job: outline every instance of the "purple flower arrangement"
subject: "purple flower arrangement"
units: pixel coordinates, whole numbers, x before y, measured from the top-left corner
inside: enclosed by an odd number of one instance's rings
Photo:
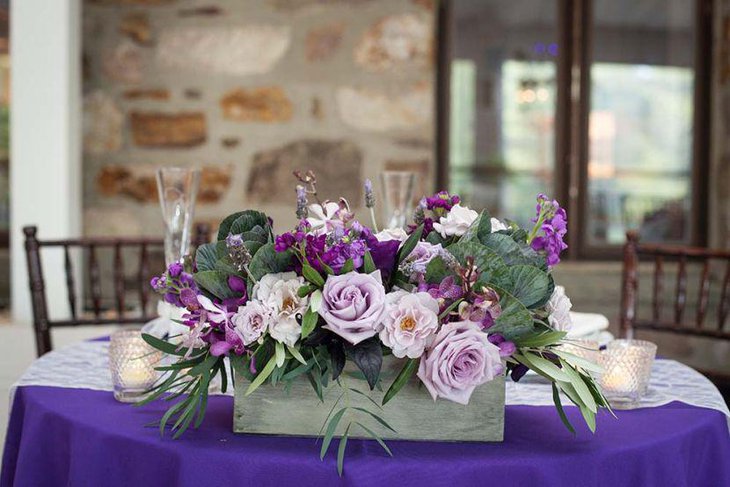
[[[506,374],[518,380],[529,368],[553,382],[557,407],[562,413],[561,393],[579,407],[590,429],[594,429],[597,409],[610,407],[592,377],[597,367],[559,348],[569,328],[569,300],[556,289],[550,270],[559,263],[567,227],[566,213],[557,202],[539,194],[533,229],[523,230],[463,206],[460,196],[443,191],[421,200],[407,229],[377,230],[372,209],[376,205],[371,182],[365,181],[365,205],[373,221],[370,227],[355,218],[347,201],[319,201],[314,173],[297,174],[296,205],[297,226],[292,230],[275,236],[268,216],[248,209],[223,220],[216,241],[197,250],[194,270],[175,263],[150,283],[167,303],[186,309],[181,322],[190,329],[186,335],[170,343],[145,335],[151,345],[180,357],[180,367],[166,367],[171,375],[155,391],[152,398],[174,390],[177,372],[189,369],[198,382],[195,390],[202,403],[212,376],[227,374],[223,359],[229,357],[231,370],[251,382],[236,385],[245,388],[248,395],[266,382],[274,384],[296,379],[304,369],[318,396],[328,382],[339,385],[346,361],[352,361],[370,388],[385,388],[384,405],[395,398],[411,377],[417,377],[433,400],[448,400],[467,405],[475,388]],[[401,373],[392,383],[381,384],[381,370],[384,354],[403,362]],[[175,432],[178,436],[190,423],[184,414],[195,414],[195,407],[182,410]],[[573,430],[563,413],[559,417]]]

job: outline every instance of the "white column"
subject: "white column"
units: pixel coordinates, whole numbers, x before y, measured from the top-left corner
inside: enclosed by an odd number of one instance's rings
[[[81,231],[81,159],[80,154],[81,122],[81,47],[81,0],[11,0],[12,19],[10,23],[11,67],[11,152],[10,159],[12,311],[15,322],[31,322],[31,310],[22,232],[22,226],[31,224],[38,225],[40,239],[79,236]],[[63,263],[60,255],[49,255],[44,264],[49,311],[53,319],[55,310],[67,310]]]

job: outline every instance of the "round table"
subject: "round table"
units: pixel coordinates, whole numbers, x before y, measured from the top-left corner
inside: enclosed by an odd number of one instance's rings
[[[504,443],[484,444],[474,443],[388,442],[395,456],[390,459],[374,441],[349,440],[343,478],[338,477],[334,447],[322,462],[314,439],[233,434],[232,429],[233,398],[226,396],[211,396],[205,421],[198,430],[191,429],[180,439],[161,437],[157,428],[143,426],[160,418],[167,404],[158,403],[139,408],[116,402],[108,391],[30,385],[16,388],[7,434],[0,486],[72,486],[133,486],[292,485],[402,485],[597,486],[730,486],[730,440],[727,419],[721,412],[675,402],[659,407],[616,412],[617,420],[608,414],[599,414],[595,436],[584,427],[577,408],[565,408],[572,423],[579,426],[575,437],[565,429],[552,406],[506,406]]]

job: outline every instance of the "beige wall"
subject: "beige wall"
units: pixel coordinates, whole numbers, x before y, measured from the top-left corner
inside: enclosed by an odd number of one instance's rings
[[[404,0],[222,0],[204,3],[184,0],[85,0],[84,5],[84,217],[86,234],[154,234],[162,230],[152,174],[159,165],[195,165],[203,168],[203,186],[197,217],[217,221],[231,212],[254,205],[271,214],[281,231],[293,224],[294,184],[291,170],[314,168],[322,181],[321,188],[328,197],[347,196],[355,208],[361,206],[363,177],[375,178],[383,168],[417,168],[429,190],[433,172],[433,12],[429,2]]]

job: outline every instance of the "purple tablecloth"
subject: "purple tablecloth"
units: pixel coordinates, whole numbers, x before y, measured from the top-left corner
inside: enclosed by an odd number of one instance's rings
[[[725,416],[719,412],[676,403],[657,408],[617,412],[618,420],[605,413],[598,417],[598,432],[594,437],[583,426],[575,437],[565,430],[552,407],[507,406],[504,443],[497,444],[390,442],[395,458],[388,458],[375,442],[350,440],[343,479],[337,477],[335,453],[331,451],[322,463],[313,439],[237,435],[232,433],[232,397],[211,396],[206,419],[200,430],[190,430],[180,439],[161,438],[157,429],[142,426],[162,416],[163,404],[137,408],[117,403],[110,392],[30,386],[17,389],[11,415],[4,453],[1,486],[127,486],[298,485],[377,485],[420,486],[434,485],[563,486],[730,486],[730,437]],[[567,409],[573,424],[580,424],[579,412],[574,408]]]

